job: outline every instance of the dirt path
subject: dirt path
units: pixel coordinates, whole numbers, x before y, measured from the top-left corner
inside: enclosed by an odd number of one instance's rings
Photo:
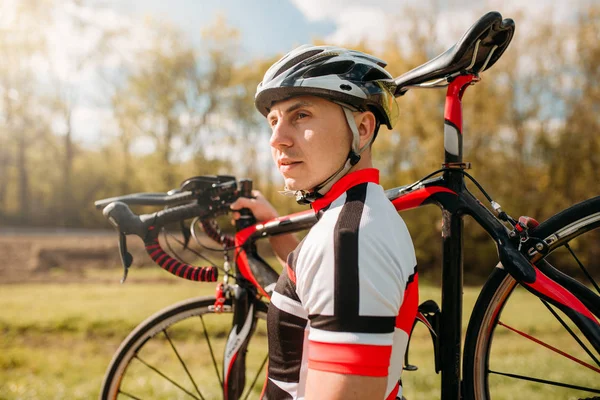
[[[78,281],[84,276],[84,270],[91,268],[99,269],[114,268],[120,265],[117,242],[117,237],[114,231],[64,230],[38,230],[11,228],[2,228],[0,232],[0,253],[3,259],[0,265],[0,283]],[[133,238],[128,241],[129,250],[134,257],[134,266],[146,265],[150,264],[140,239]],[[57,274],[58,270],[69,273]]]

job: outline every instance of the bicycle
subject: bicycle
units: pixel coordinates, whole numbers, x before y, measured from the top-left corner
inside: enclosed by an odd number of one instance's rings
[[[508,47],[514,32],[514,22],[492,11],[479,19],[453,47],[432,60],[397,78],[396,97],[411,89],[447,87],[444,128],[445,161],[441,168],[412,184],[387,190],[386,194],[399,212],[432,203],[441,208],[443,221],[442,236],[443,251],[441,308],[431,299],[419,305],[416,321],[426,325],[433,338],[435,369],[441,376],[441,399],[497,399],[505,378],[571,390],[576,397],[594,395],[600,399],[600,296],[586,286],[553,266],[561,249],[573,256],[599,294],[600,289],[575,252],[600,225],[600,195],[573,206],[540,223],[526,217],[514,219],[501,208],[466,170],[471,164],[463,162],[461,101],[466,89],[480,80],[479,74],[493,65]],[[266,360],[257,366],[258,372],[246,391],[246,354],[260,321],[265,319],[269,297],[279,276],[258,254],[256,244],[260,238],[308,229],[317,221],[311,209],[258,224],[246,209],[237,223],[235,236],[223,234],[214,219],[229,212],[229,205],[240,196],[251,196],[252,181],[237,181],[233,176],[191,177],[178,189],[165,194],[144,193],[99,200],[96,205],[119,230],[119,245],[125,278],[132,260],[127,250],[126,234],[142,237],[150,257],[165,270],[185,279],[216,282],[218,271],[216,266],[195,267],[177,260],[164,251],[158,237],[160,228],[169,223],[193,220],[189,229],[192,237],[197,238],[200,225],[209,237],[221,244],[224,254],[223,281],[218,284],[216,296],[190,299],[160,311],[143,322],[124,340],[110,363],[102,384],[101,399],[138,398],[126,386],[135,387],[138,371],[133,364],[137,363],[181,395],[199,399],[212,398],[237,399],[250,397]],[[483,287],[475,304],[468,324],[462,353],[462,236],[464,215],[469,215],[487,232],[497,245],[499,261]],[[582,372],[577,371],[576,380],[584,382],[564,382],[537,376],[496,370],[495,356],[506,349],[503,343],[504,330],[514,332],[575,361]],[[585,361],[569,354],[567,342],[562,350],[510,325],[509,321],[521,296],[537,297],[555,320],[557,329],[565,329],[574,339],[577,349],[586,353],[591,361]],[[210,363],[218,376],[213,386],[200,388],[172,338],[185,332],[181,325],[189,323],[199,317],[195,340],[206,339]],[[156,341],[169,345],[189,384],[187,389],[179,380],[139,357],[143,350],[153,355]],[[232,315],[230,331],[211,335],[208,328],[217,327],[204,320]],[[129,209],[132,204],[168,206],[155,213],[138,216]],[[467,189],[465,177],[473,183],[491,204],[491,211]],[[221,369],[216,359],[214,341],[224,348]],[[145,395],[158,396],[157,389],[144,379]],[[405,354],[405,370],[416,369],[409,362],[410,346]],[[174,392],[166,398],[177,398]]]

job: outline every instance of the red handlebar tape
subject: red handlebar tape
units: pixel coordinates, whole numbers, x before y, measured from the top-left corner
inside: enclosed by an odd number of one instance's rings
[[[202,220],[201,223],[203,229],[207,236],[216,242],[230,248],[235,246],[235,242],[234,238],[230,235],[222,235],[218,230],[214,228],[208,220]]]
[[[154,262],[164,269],[172,274],[182,278],[194,281],[211,282],[217,281],[218,275],[218,269],[212,266],[206,267],[198,267],[183,263],[172,257],[162,249],[158,239],[154,239],[145,245],[146,250]]]

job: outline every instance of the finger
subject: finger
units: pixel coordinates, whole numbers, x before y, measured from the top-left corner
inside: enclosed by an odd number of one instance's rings
[[[232,217],[234,221],[239,219],[241,215],[239,212],[233,212],[232,215]]]
[[[250,204],[251,204],[253,200],[248,198],[240,197],[234,202],[230,205],[231,209],[235,210],[243,208],[248,208]]]

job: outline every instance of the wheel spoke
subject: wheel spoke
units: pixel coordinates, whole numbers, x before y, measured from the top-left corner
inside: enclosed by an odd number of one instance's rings
[[[508,377],[523,380],[531,381],[544,384],[574,389],[585,391],[592,393],[600,393],[600,389],[585,387],[558,382],[541,379],[514,374],[507,373],[490,370],[488,370],[489,373]]]
[[[222,378],[221,378],[217,364],[209,337],[203,317],[200,314],[199,318],[200,317],[203,327],[203,331],[209,348],[210,353],[213,363],[221,388],[225,387],[224,386]]]
[[[473,308],[465,338],[463,357],[463,374],[464,398],[483,398],[497,400],[506,396],[506,390],[518,390],[518,398],[543,399],[547,398],[600,399],[600,353],[575,321],[571,321],[569,311],[555,305],[544,295],[533,296],[526,291],[520,291],[522,286],[500,263],[492,273],[481,290]],[[563,282],[567,291],[581,294],[581,301],[593,313],[597,313],[600,290],[600,280],[594,272],[598,259],[597,244],[600,237],[600,195],[572,206],[549,218],[531,231],[532,235],[547,242],[549,251],[536,254],[530,260],[551,279]],[[557,267],[551,266],[550,261],[557,262]]]
[[[167,376],[156,368],[143,360],[138,356],[140,355],[136,355],[135,358],[141,362],[143,364],[152,370],[177,387],[187,394],[191,397],[197,400],[201,400],[192,393],[180,385],[171,378]]]
[[[594,361],[600,368],[600,363],[598,360],[588,348],[581,340],[564,321],[548,303],[544,299],[540,299],[541,301],[553,315],[577,342],[580,346]]]
[[[244,396],[244,400],[247,400],[251,393],[257,381],[261,371],[262,371],[266,363],[268,358],[268,353],[265,357],[254,378],[245,397]]]
[[[516,329],[505,324],[500,321],[499,320],[498,324],[524,337],[545,347],[573,361],[594,371],[600,373],[600,369],[599,369],[560,350],[534,337]]]
[[[130,398],[134,400],[141,400],[143,399],[134,396],[124,391],[120,390],[119,389],[119,394],[123,394],[125,396]]]
[[[230,306],[222,314],[211,310],[215,303],[215,297],[203,297],[190,299],[161,310],[136,327],[135,332],[123,342],[120,349],[109,366],[102,387],[102,394],[110,399],[118,397],[129,400],[141,400],[158,396],[171,399],[182,398],[193,400],[206,400],[223,396],[223,380],[221,354],[223,332],[218,330],[223,326],[222,315],[232,315]],[[181,338],[176,332],[196,332],[189,345],[205,347],[202,342],[206,341],[211,358],[207,357],[207,347],[198,349],[203,355],[201,366],[191,360],[186,349],[188,345],[187,336]],[[256,318],[264,320],[266,314],[262,312],[257,314]],[[257,364],[261,362],[263,353],[258,353]],[[255,345],[260,347],[261,343]]]
[[[163,329],[163,333],[169,342],[171,346],[171,347],[185,371],[195,388],[198,394],[202,400],[205,400],[198,387],[187,367],[176,348],[174,344],[169,336],[167,332],[167,329]]]
[[[575,254],[569,245],[570,244],[566,244],[565,246],[576,261],[578,264],[580,268],[584,273],[588,279],[592,284],[595,288],[599,295],[600,293],[600,288],[584,266],[583,264]]]

